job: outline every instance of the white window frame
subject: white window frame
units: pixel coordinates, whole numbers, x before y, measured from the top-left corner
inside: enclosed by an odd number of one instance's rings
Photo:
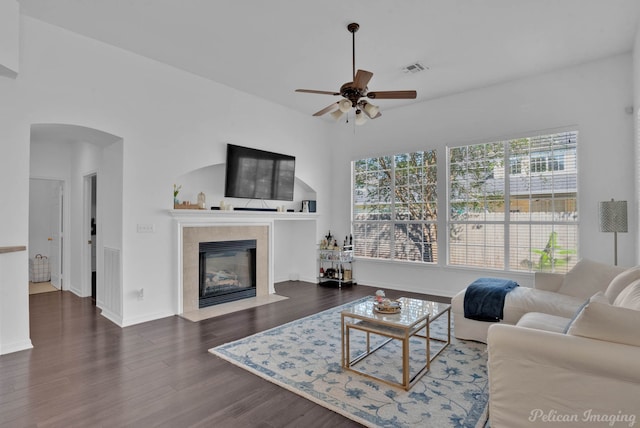
[[[436,158],[436,164],[421,166],[425,168],[433,168],[435,182],[425,181],[419,185],[432,187],[437,195],[440,190],[437,182],[438,158],[438,152],[435,148],[431,150],[417,150],[412,152],[381,156],[373,156],[353,161],[351,168],[352,178],[351,195],[352,199],[351,208],[351,220],[355,246],[354,253],[355,257],[379,260],[427,264],[432,265],[438,264],[438,220],[436,215],[430,219],[420,218],[398,219],[398,215],[403,213],[398,211],[398,200],[395,196],[397,184],[396,179],[396,157],[406,155],[423,154],[430,153]],[[361,161],[387,157],[391,159],[390,172],[390,190],[391,197],[389,203],[389,219],[362,220],[356,219],[356,207],[358,203],[356,195],[361,191],[356,186],[356,164]],[[397,228],[420,227],[424,240],[425,229],[427,225],[433,229],[433,238],[430,242],[423,240],[421,244],[422,261],[400,256],[398,247],[406,245],[396,240]],[[359,233],[359,226],[378,228],[387,228],[389,233],[389,240],[380,242],[388,242],[388,257],[380,256],[371,255],[365,246],[369,245],[368,239],[363,241]],[[438,199],[430,200],[437,213]],[[427,201],[421,201],[425,206]]]
[[[549,271],[565,272],[578,260],[578,235],[579,223],[577,215],[577,202],[579,195],[578,187],[577,146],[578,131],[574,129],[568,130],[544,131],[523,137],[532,140],[564,135],[575,140],[572,147],[576,157],[573,161],[574,171],[568,164],[569,160],[565,158],[565,152],[560,154],[548,152],[535,159],[545,158],[545,171],[535,172],[531,164],[533,150],[528,153],[529,164],[525,161],[514,171],[514,166],[519,161],[509,153],[510,142],[517,142],[520,138],[452,147],[447,147],[446,156],[446,169],[448,177],[452,177],[451,168],[452,164],[451,150],[500,143],[504,146],[504,158],[502,162],[502,174],[504,182],[504,218],[496,221],[496,216],[492,217],[480,215],[473,218],[467,214],[467,218],[453,218],[461,215],[453,213],[456,206],[462,205],[463,201],[457,201],[459,205],[453,205],[451,183],[447,182],[446,197],[446,262],[447,266],[480,269],[495,269],[508,271],[527,272],[547,269],[542,260],[540,244],[534,247],[532,243],[550,230],[548,242],[557,236],[556,230],[567,230],[566,234],[572,238],[567,240],[575,243],[575,247],[561,250],[572,254],[564,257],[570,258],[570,262],[565,265],[563,261],[550,263]],[[516,214],[512,214],[512,203],[516,204],[518,200],[511,191],[510,182],[514,176],[525,177],[544,177],[553,183],[553,176],[575,174],[575,213],[558,213],[557,218],[555,208],[549,216],[553,218],[535,220],[532,214],[527,222],[517,218]],[[504,250],[500,256],[504,264],[499,268],[486,260],[496,253],[498,246],[487,246],[487,238],[475,247],[467,242],[467,247],[455,243],[461,228],[468,242],[472,241],[470,231],[473,227],[492,229],[485,234],[489,235],[493,232],[502,233]],[[529,226],[529,259],[515,264],[511,261],[512,253],[525,251],[521,245],[511,248],[512,237],[510,236],[511,228],[520,228]],[[484,266],[480,265],[479,258],[474,258],[474,250],[481,253],[484,247]],[[465,257],[465,262],[451,260],[456,257]],[[536,236],[531,230],[544,230]],[[562,245],[558,245],[556,255],[556,261]],[[566,199],[557,197],[558,205]],[[553,196],[558,189],[552,184]],[[532,198],[529,194],[529,204],[533,206]],[[534,255],[541,258],[534,263]],[[530,214],[535,211],[530,207]],[[453,253],[457,244],[459,248]]]

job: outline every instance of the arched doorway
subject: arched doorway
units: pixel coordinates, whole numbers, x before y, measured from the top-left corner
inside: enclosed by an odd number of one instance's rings
[[[92,296],[92,273],[96,273],[96,305],[113,313],[115,308],[121,308],[120,302],[106,302],[99,296],[121,296],[121,290],[104,290],[104,265],[102,261],[104,242],[101,235],[106,232],[115,236],[122,236],[122,221],[107,218],[104,214],[104,207],[108,205],[110,213],[114,213],[113,208],[122,212],[122,162],[122,138],[100,130],[71,124],[42,124],[31,124],[30,147],[30,179],[56,180],[63,183],[64,195],[61,210],[62,214],[60,266],[62,289],[72,292],[82,297]],[[117,282],[114,287],[122,287]],[[112,177],[119,176],[119,180]]]

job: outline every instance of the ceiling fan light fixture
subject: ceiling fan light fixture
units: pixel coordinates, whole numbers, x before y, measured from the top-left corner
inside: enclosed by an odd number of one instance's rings
[[[338,109],[331,113],[331,116],[337,121],[341,119],[345,113],[342,110]]]
[[[348,112],[351,108],[352,106],[352,102],[349,100],[345,98],[341,99],[338,104],[340,112],[344,113]]]
[[[339,91],[330,91],[310,89],[296,89],[295,92],[337,96],[341,96],[340,100],[335,102],[313,114],[313,116],[321,116],[329,112],[337,120],[345,114],[349,114],[350,109],[355,109],[355,121],[357,125],[361,125],[367,122],[367,118],[374,119],[381,116],[380,110],[378,106],[366,102],[363,98],[374,99],[414,99],[418,96],[415,90],[377,91],[369,91],[368,85],[373,76],[372,72],[361,69],[356,70],[355,57],[355,34],[359,28],[359,24],[355,23],[351,23],[347,26],[347,30],[352,34],[352,79],[341,86]],[[414,71],[414,69],[429,69],[421,64],[417,63],[407,67],[407,71]]]
[[[365,124],[367,120],[365,114],[363,114],[362,110],[358,109],[357,108],[355,115],[355,124],[359,126]]]
[[[363,109],[367,115],[371,118],[373,118],[377,116],[379,112],[379,107],[374,105],[370,103],[364,103]]]

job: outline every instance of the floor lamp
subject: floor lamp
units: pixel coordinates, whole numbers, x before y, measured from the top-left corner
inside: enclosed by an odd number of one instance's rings
[[[611,201],[600,202],[600,208],[599,212],[600,216],[600,232],[614,232],[614,265],[617,265],[617,232],[628,232],[627,215],[627,201],[615,201],[612,198]]]

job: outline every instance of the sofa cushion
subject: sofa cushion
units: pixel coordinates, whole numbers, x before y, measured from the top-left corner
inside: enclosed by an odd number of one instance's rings
[[[571,324],[567,334],[612,342],[636,346],[640,346],[640,337],[637,333],[640,328],[640,311],[612,305],[595,301],[586,305]]]
[[[623,290],[630,284],[635,281],[640,279],[640,266],[634,266],[617,275],[609,284],[605,292],[605,296],[606,295],[610,303],[613,303],[616,298],[620,293]]]
[[[566,274],[562,284],[557,292],[569,296],[579,297],[585,300],[599,291],[605,291],[612,280],[619,274],[623,272],[627,269],[586,259],[582,259]]]
[[[636,280],[629,285],[618,295],[613,304],[615,306],[617,306],[640,311],[640,280]]]
[[[511,324],[515,324],[519,321],[521,317],[530,312],[539,312],[562,317],[570,318],[574,316],[578,308],[585,302],[586,298],[580,298],[547,291],[540,290],[527,287],[518,287],[507,294],[505,299],[504,314],[504,322]]]
[[[537,312],[531,312],[526,314],[520,319],[516,325],[520,327],[532,328],[542,330],[559,333],[564,333],[567,325],[569,324],[570,320],[569,318],[556,316]]]

